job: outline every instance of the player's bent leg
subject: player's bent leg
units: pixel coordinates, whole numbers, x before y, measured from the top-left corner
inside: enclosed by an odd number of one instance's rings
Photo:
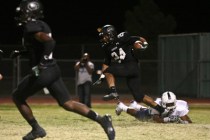
[[[111,74],[113,73],[109,71],[110,69],[110,67],[104,71],[105,76],[109,87],[109,94],[105,95],[103,98],[104,101],[108,101],[114,99],[115,99],[119,100],[119,96],[116,90],[115,83],[115,78],[113,74]]]
[[[103,117],[99,115],[94,111],[89,108],[85,105],[81,103],[71,100],[68,100],[70,101],[65,102],[63,106],[63,108],[69,111],[71,111],[81,115],[90,119],[99,123],[102,127],[107,135],[109,139],[110,140],[114,140],[115,138],[115,131],[112,124],[112,120],[110,115],[104,115]]]

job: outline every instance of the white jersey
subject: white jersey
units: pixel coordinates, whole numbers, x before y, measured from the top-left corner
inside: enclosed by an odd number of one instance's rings
[[[181,117],[187,115],[189,111],[188,103],[186,101],[182,100],[177,100],[176,103],[176,107],[173,112],[168,115],[167,117],[172,116],[177,116]],[[151,108],[151,115],[158,114],[160,113],[156,110]],[[158,98],[154,101],[158,104],[161,105],[161,98]]]

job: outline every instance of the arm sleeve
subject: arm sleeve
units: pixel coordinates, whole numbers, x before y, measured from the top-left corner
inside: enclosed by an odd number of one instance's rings
[[[28,33],[34,33],[42,31],[42,27],[35,22],[28,22],[25,26],[25,32]]]

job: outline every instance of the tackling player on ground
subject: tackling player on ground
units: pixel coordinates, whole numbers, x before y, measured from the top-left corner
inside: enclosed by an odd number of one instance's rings
[[[23,37],[25,50],[19,51],[17,50],[12,53],[11,56],[13,58],[19,55],[26,55],[29,59],[31,69],[31,73],[24,77],[12,94],[14,102],[23,117],[29,124],[32,128],[31,132],[24,136],[22,140],[33,140],[37,138],[44,137],[46,136],[46,131],[40,126],[26,100],[31,96],[35,94],[37,91],[41,90],[45,87],[49,90],[50,94],[54,97],[60,106],[69,111],[79,114],[92,120],[100,124],[106,133],[109,140],[115,140],[115,131],[112,125],[111,115],[100,116],[95,111],[91,110],[85,105],[81,103],[72,100],[68,91],[61,77],[60,69],[53,57],[53,51],[55,47],[55,41],[52,36],[50,27],[44,21],[40,20],[43,16],[43,12],[42,5],[38,0],[22,0],[20,4],[16,9],[19,16],[15,18],[18,22],[18,25],[22,25],[24,32]]]
[[[169,91],[167,91],[163,93],[161,98],[158,98],[154,101],[158,104],[162,106],[169,111],[168,112],[168,113],[163,116],[156,110],[152,108],[148,108],[139,104],[136,104],[138,103],[134,101],[133,100],[129,106],[126,106],[124,103],[120,102],[119,103],[116,108],[116,110],[115,110],[117,115],[120,115],[123,111],[132,116],[138,119],[138,120],[147,121],[151,119],[156,122],[159,123],[180,123],[185,124],[192,123],[192,122],[189,116],[188,117],[189,110],[187,102],[183,100],[178,100],[177,101],[176,96],[173,92]]]

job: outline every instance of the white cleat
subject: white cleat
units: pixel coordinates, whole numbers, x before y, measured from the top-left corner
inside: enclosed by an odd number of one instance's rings
[[[136,110],[146,109],[147,107],[144,106],[137,103],[136,101],[132,100],[130,103],[129,108],[132,108]]]
[[[120,101],[117,105],[116,109],[115,110],[116,115],[118,115],[119,116],[123,110],[122,106],[123,106],[125,105],[121,102]]]

